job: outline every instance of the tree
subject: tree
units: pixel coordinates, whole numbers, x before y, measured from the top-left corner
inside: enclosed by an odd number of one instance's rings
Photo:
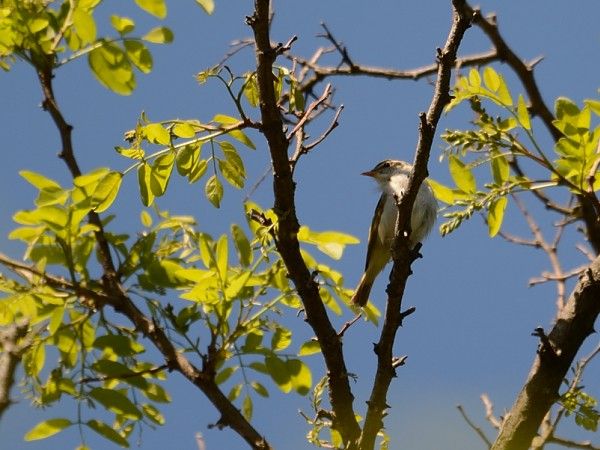
[[[598,132],[591,126],[591,116],[600,110],[595,99],[580,107],[568,99],[558,99],[554,113],[545,105],[533,76],[533,66],[519,59],[500,34],[494,22],[462,1],[454,0],[446,43],[437,52],[436,64],[411,71],[382,70],[355,63],[348,49],[323,25],[325,36],[341,62],[336,66],[322,65],[323,48],[307,60],[294,54],[295,37],[276,45],[270,35],[270,2],[257,0],[247,22],[253,34],[222,62],[196,75],[199,83],[220,83],[236,114],[215,113],[213,120],[162,119],[156,123],[142,113],[117,152],[130,162],[125,169],[98,168],[82,171],[71,128],[52,87],[60,66],[85,56],[99,83],[119,94],[130,94],[136,86],[135,71],[149,72],[153,61],[146,43],[169,43],[174,34],[163,25],[136,37],[132,18],[111,16],[114,38],[96,38],[94,14],[98,1],[65,2],[54,7],[43,2],[3,2],[1,56],[7,69],[16,57],[34,67],[44,98],[42,106],[50,115],[61,137],[61,157],[73,180],[64,184],[36,171],[20,173],[38,192],[34,208],[18,211],[13,218],[20,226],[9,235],[26,243],[25,263],[3,255],[0,262],[15,276],[2,276],[5,386],[11,386],[17,361],[22,360],[28,394],[38,403],[48,406],[70,397],[78,403],[77,417],[54,417],[36,425],[25,437],[29,440],[45,438],[69,427],[92,431],[122,446],[127,446],[134,430],[146,423],[163,424],[160,404],[169,401],[169,393],[159,381],[177,371],[204,395],[221,415],[214,426],[232,428],[251,448],[272,448],[269,440],[252,422],[255,399],[269,395],[270,382],[284,392],[311,393],[314,412],[305,415],[311,444],[366,449],[388,445],[384,427],[390,383],[406,360],[393,350],[397,332],[414,308],[402,309],[404,290],[418,254],[407,247],[408,218],[419,185],[424,181],[436,129],[443,111],[467,102],[475,114],[474,130],[446,130],[447,159],[454,187],[432,182],[438,198],[451,206],[441,232],[452,232],[475,212],[482,212],[492,236],[500,232],[509,197],[520,205],[535,237],[532,242],[503,233],[506,240],[542,248],[550,258],[554,272],[543,279],[557,283],[557,319],[552,331],[534,330],[541,343],[530,375],[510,414],[502,421],[487,415],[500,432],[491,449],[541,448],[549,443],[573,444],[555,435],[558,422],[571,413],[582,426],[596,429],[598,416],[594,399],[581,387],[582,372],[595,354],[580,362],[563,393],[560,386],[600,311],[595,303],[598,271],[595,255],[583,269],[565,273],[555,253],[559,240],[576,224],[583,226],[594,256],[598,249],[596,184]],[[410,186],[399,202],[398,236],[393,246],[393,264],[379,339],[374,348],[377,366],[366,409],[357,405],[342,345],[360,314],[336,328],[327,311],[339,313],[351,294],[340,273],[311,254],[312,247],[336,259],[355,238],[342,232],[318,232],[301,223],[296,206],[297,167],[329,137],[340,121],[341,108],[334,105],[329,77],[358,75],[396,79],[436,76],[429,111],[422,113]],[[191,183],[202,182],[207,199],[218,209],[225,195],[224,183],[240,189],[246,182],[246,160],[240,145],[254,150],[259,139],[268,150],[273,168],[273,208],[268,210],[249,200],[243,204],[248,226],[234,225],[217,239],[201,230],[193,217],[172,215],[155,206],[179,174]],[[121,183],[137,174],[140,201],[155,212],[142,211],[143,231],[130,238],[112,225],[106,213],[121,194]],[[561,218],[556,241],[548,243],[520,197],[527,192]],[[455,67],[479,66],[493,61],[505,62],[521,80],[525,94],[514,99],[502,75],[492,68],[472,69],[451,88],[451,72]],[[471,25],[481,29],[493,44],[492,52],[456,58],[461,42]],[[300,344],[298,353],[289,351],[294,334],[282,311],[302,316],[314,337]],[[538,116],[555,142],[556,162],[533,134],[531,116]],[[251,49],[256,57],[255,66],[238,72],[228,65],[239,50]],[[325,376],[317,383],[302,356],[317,352],[323,356]],[[163,1],[135,1],[142,9],[162,19],[167,11]],[[565,297],[567,279],[583,272],[569,300]],[[380,311],[371,303],[361,314],[375,323]],[[475,169],[490,166],[492,178],[484,185]],[[210,14],[212,2],[198,2]],[[82,413],[85,404],[98,408]]]

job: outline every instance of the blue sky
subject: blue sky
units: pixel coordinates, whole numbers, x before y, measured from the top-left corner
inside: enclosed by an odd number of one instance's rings
[[[495,403],[497,414],[510,407],[528,372],[538,342],[529,334],[537,325],[548,326],[554,314],[554,298],[551,286],[527,288],[527,280],[549,267],[543,255],[490,238],[482,221],[477,217],[445,239],[434,233],[424,244],[423,259],[416,261],[403,304],[418,308],[398,334],[396,353],[408,355],[407,365],[401,368],[389,394],[391,413],[386,422],[396,448],[427,450],[438,448],[483,449],[483,445],[455,411],[456,403],[464,404],[472,418],[487,429],[478,395],[486,391]],[[253,10],[251,1],[217,2],[215,15],[207,16],[191,1],[170,1],[166,24],[176,32],[174,44],[152,47],[155,67],[150,75],[138,75],[138,87],[131,97],[119,97],[100,86],[89,72],[86,61],[77,61],[60,69],[55,80],[57,98],[68,121],[74,126],[74,145],[83,170],[105,165],[120,171],[129,164],[112,149],[122,143],[123,132],[132,128],[142,110],[154,121],[178,117],[208,120],[216,113],[234,114],[234,109],[216,82],[198,87],[193,75],[220,60],[231,41],[251,35],[243,19]],[[336,229],[358,236],[362,244],[348,248],[342,260],[330,263],[344,273],[348,286],[354,286],[363,269],[368,226],[378,197],[372,181],[358,175],[384,158],[412,159],[417,136],[418,114],[429,106],[432,88],[427,79],[418,82],[374,80],[365,78],[334,78],[336,102],[346,105],[339,126],[321,146],[299,162],[297,199],[299,220],[317,230]],[[317,38],[322,20],[347,47],[357,63],[406,69],[433,63],[435,48],[443,46],[450,23],[450,1],[410,2],[341,2],[308,0],[303,2],[276,2],[272,39],[284,42],[297,34],[296,53],[306,56],[325,42]],[[591,0],[555,3],[534,0],[526,2],[481,1],[483,13],[497,12],[501,31],[518,54],[529,60],[541,55],[545,58],[535,69],[545,100],[551,105],[557,96],[568,96],[577,102],[598,97],[599,3]],[[58,157],[59,137],[48,116],[39,106],[42,97],[32,69],[21,63],[0,76],[0,122],[3,128],[4,158],[0,179],[0,240],[3,251],[19,258],[23,248],[5,237],[13,227],[12,212],[32,205],[34,191],[16,172],[25,168],[46,174],[66,184],[70,178]],[[166,448],[195,449],[194,433],[203,432],[208,450],[244,448],[244,443],[231,432],[206,429],[220,417],[200,393],[175,373],[168,385],[174,402],[163,410],[168,423],[157,431],[145,430],[139,448],[154,450]],[[176,176],[158,206],[177,214],[194,214],[203,230],[216,234],[234,222],[242,222],[240,203],[246,192],[226,188],[223,207],[217,212],[204,199],[202,184],[191,185]],[[303,436],[308,430],[296,410],[310,411],[307,398],[280,394],[273,388],[268,402],[255,402],[255,424],[276,448],[286,450],[309,448]],[[77,432],[68,431],[46,441],[24,443],[21,436],[38,421],[55,416],[73,416],[76,408],[70,403],[47,411],[33,411],[24,398],[6,414],[0,426],[1,449],[76,448]],[[379,331],[367,323],[358,323],[346,334],[344,346],[350,370],[357,373],[356,394],[358,407],[363,408],[375,364],[371,347]],[[135,177],[128,177],[111,212],[118,214],[113,228],[136,233],[141,207]],[[135,17],[141,34],[158,22],[137,9],[132,2],[105,1],[97,13],[104,31],[111,13]],[[443,147],[438,134],[444,128],[466,126],[469,116],[461,110],[441,120],[430,163],[430,176],[447,183],[448,169],[436,159]],[[248,170],[248,188],[262,175],[270,160],[263,140],[255,135],[256,151],[243,153]],[[460,54],[489,50],[490,44],[477,28],[468,30]],[[516,232],[527,232],[515,208],[508,207],[506,229]],[[251,70],[254,56],[247,52],[235,58],[232,66],[240,71]],[[568,268],[585,261],[574,248],[566,246],[562,255]],[[269,180],[253,195],[254,200],[268,207],[271,201]],[[383,310],[385,278],[381,276],[372,293]],[[507,77],[515,94],[522,89],[505,65],[494,66]],[[288,319],[300,336],[311,336],[302,320]],[[319,379],[323,367],[317,355],[310,358],[314,378]],[[92,449],[117,448],[89,436]],[[541,124],[533,123],[542,144],[550,143]],[[593,366],[587,378],[597,377],[599,370]],[[340,325],[351,316],[333,318]]]

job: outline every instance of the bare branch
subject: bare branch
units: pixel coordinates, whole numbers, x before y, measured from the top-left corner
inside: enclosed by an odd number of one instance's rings
[[[502,421],[495,416],[493,410],[493,404],[487,394],[483,393],[480,398],[484,406],[486,415],[485,414],[486,419],[497,431],[501,428]]]
[[[267,140],[274,170],[274,180],[273,187],[275,199],[273,208],[278,217],[276,246],[303,303],[307,320],[318,339],[329,375],[329,384],[330,400],[334,416],[333,427],[339,431],[348,449],[355,448],[360,431],[353,409],[353,397],[343,356],[341,340],[329,319],[316,284],[301,255],[297,236],[299,225],[295,209],[295,184],[288,154],[289,141],[284,131],[282,116],[275,95],[272,79],[273,66],[277,53],[271,45],[269,31],[269,0],[255,0],[255,13],[246,19],[253,31],[256,44],[257,80],[261,99],[260,108],[264,134]]]
[[[465,32],[470,27],[471,15],[464,12],[465,3],[461,0],[453,0],[453,21],[444,48],[437,51],[438,67],[434,93],[427,113],[420,114],[420,125],[413,172],[411,173],[407,190],[399,203],[399,219],[397,224],[396,237],[392,246],[393,265],[387,290],[388,298],[383,325],[379,341],[375,346],[378,361],[376,374],[370,396],[360,446],[364,450],[371,450],[374,446],[376,434],[383,427],[383,418],[388,407],[386,400],[391,381],[395,374],[393,363],[393,346],[398,328],[402,321],[401,312],[402,300],[407,279],[411,273],[411,264],[415,257],[415,253],[410,251],[408,245],[408,236],[410,232],[410,218],[417,191],[427,175],[427,166],[436,128],[444,106],[450,101],[450,89],[451,71],[455,65],[457,52]]]
[[[486,445],[488,449],[491,448],[492,443],[489,439],[485,434],[482,429],[473,423],[467,415],[462,405],[460,404],[456,406],[461,415],[470,428],[483,440]]]
[[[29,324],[26,320],[0,328],[0,418],[12,403],[10,397],[10,391],[14,383],[16,370],[23,354],[31,344],[32,337],[32,333],[28,333]]]

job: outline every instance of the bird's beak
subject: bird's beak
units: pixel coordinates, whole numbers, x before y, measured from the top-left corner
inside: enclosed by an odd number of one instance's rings
[[[364,176],[375,177],[375,173],[374,170],[370,170],[362,173],[360,174]]]

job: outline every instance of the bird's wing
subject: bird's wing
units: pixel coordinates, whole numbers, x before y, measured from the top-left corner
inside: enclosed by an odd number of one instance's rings
[[[372,222],[370,228],[369,233],[367,253],[366,261],[365,266],[365,272],[367,269],[376,247],[379,245],[379,237],[378,232],[379,226],[384,209],[385,203],[387,198],[387,194],[382,193],[375,210]]]

